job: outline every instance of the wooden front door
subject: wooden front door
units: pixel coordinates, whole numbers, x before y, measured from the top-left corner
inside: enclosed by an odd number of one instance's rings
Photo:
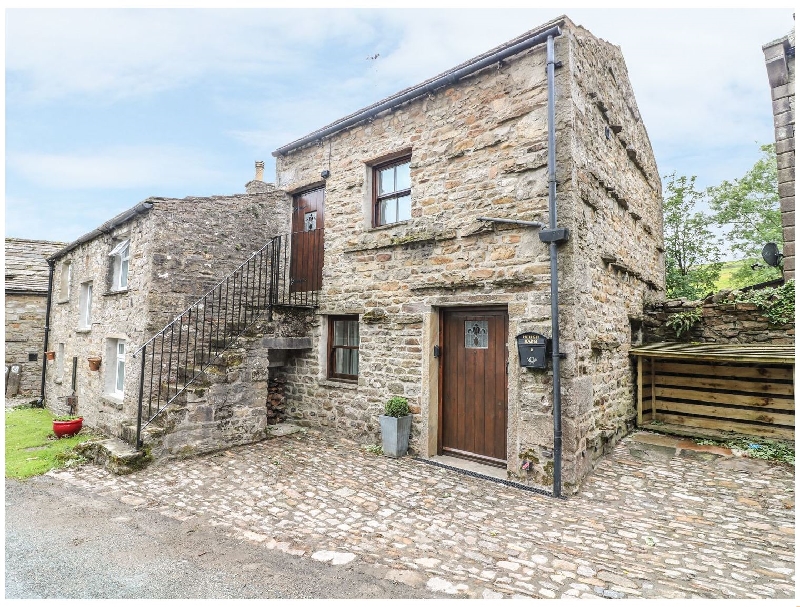
[[[295,195],[293,199],[290,281],[290,292],[297,292],[316,291],[320,290],[322,283],[323,252],[324,246],[324,187]]]
[[[507,404],[507,359],[508,314],[506,308],[483,308],[479,309],[456,309],[443,311],[441,327],[441,395],[439,425],[439,452],[479,460],[498,465],[506,466]]]

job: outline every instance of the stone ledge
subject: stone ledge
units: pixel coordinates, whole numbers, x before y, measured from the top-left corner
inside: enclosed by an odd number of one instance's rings
[[[310,337],[264,337],[260,342],[263,347],[279,350],[308,349],[312,349],[312,341]]]

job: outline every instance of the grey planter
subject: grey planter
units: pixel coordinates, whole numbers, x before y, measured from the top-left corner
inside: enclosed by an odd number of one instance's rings
[[[382,437],[382,446],[384,454],[391,457],[401,457],[407,454],[408,448],[412,416],[410,415],[398,418],[383,415],[379,415]]]

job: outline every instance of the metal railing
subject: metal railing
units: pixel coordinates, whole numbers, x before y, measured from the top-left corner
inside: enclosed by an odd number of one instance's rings
[[[273,308],[278,306],[317,307],[321,285],[323,229],[273,238],[135,351],[132,358],[140,358],[139,374],[136,448],[142,448],[142,431],[193,384],[209,366],[267,311],[271,322]]]

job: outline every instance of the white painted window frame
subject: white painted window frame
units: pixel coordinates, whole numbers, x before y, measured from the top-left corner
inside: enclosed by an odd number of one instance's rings
[[[126,239],[116,245],[108,255],[113,258],[112,291],[126,290],[128,287],[128,278],[130,254],[130,240]]]
[[[81,289],[79,307],[79,329],[90,329],[92,320],[92,300],[93,284],[92,281],[81,283]]]

